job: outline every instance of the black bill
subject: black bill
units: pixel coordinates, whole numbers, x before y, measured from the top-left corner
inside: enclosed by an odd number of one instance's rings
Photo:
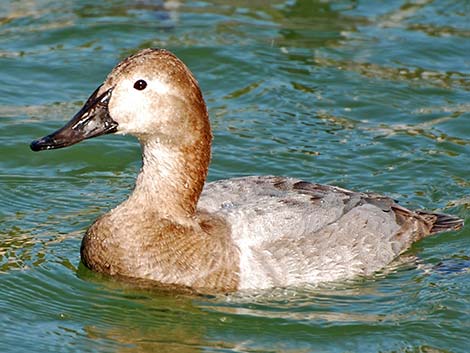
[[[65,126],[53,133],[37,140],[33,141],[30,145],[31,149],[35,151],[60,148],[72,145],[86,139],[110,133],[116,132],[118,124],[109,116],[108,104],[112,93],[112,87],[98,96],[98,92],[101,86],[100,85],[90,97],[82,108]]]

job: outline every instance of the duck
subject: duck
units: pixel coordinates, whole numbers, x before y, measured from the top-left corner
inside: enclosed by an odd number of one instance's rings
[[[254,176],[240,177],[206,183],[211,155],[212,135],[208,112],[199,84],[187,66],[169,50],[148,48],[141,50],[118,63],[72,119],[60,129],[42,138],[33,141],[30,146],[33,151],[50,150],[69,146],[84,140],[106,134],[134,135],[140,143],[142,151],[142,166],[136,180],[134,188],[126,200],[94,221],[84,235],[80,250],[82,263],[91,270],[119,278],[139,279],[191,289],[198,292],[231,292],[317,284],[340,281],[371,275],[384,268],[419,240],[433,234],[460,229],[464,220],[454,216],[427,211],[407,209],[389,197],[369,192],[358,192],[290,177],[274,176]]]

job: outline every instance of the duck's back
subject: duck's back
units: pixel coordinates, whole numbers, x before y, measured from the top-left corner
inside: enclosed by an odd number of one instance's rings
[[[298,179],[266,176],[262,177],[256,176],[217,181],[206,185],[199,201],[199,209],[223,216],[230,226],[231,236],[240,253],[240,289],[261,288],[322,282],[370,274],[382,268],[410,246],[413,242],[437,231],[460,228],[462,222],[456,218],[418,211],[414,212],[397,205],[392,199],[375,194],[354,192],[336,187],[306,182]]]

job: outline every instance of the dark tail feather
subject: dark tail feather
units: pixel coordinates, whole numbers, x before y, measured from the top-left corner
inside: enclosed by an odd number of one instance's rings
[[[430,230],[431,234],[434,234],[447,231],[458,230],[462,228],[464,224],[464,220],[455,216],[445,214],[435,213],[426,211],[419,210],[415,212],[426,218],[430,217],[430,216],[434,218],[431,229]]]

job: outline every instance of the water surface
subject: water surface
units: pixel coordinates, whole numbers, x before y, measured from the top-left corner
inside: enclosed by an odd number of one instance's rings
[[[402,205],[456,214],[470,221],[470,183],[468,177],[470,161],[470,34],[468,1],[255,1],[216,1],[208,2],[108,0],[101,1],[2,0],[0,6],[0,218],[0,352],[446,352],[468,352],[470,325],[470,227],[421,241],[388,268],[372,277],[316,287],[278,289],[247,295],[199,297],[138,288],[95,275],[78,264],[81,236],[92,221],[126,197],[140,165],[139,145],[131,137],[107,136],[87,141],[72,148],[36,154],[29,150],[29,141],[54,131],[70,118],[120,59],[144,47],[167,47],[184,60],[198,78],[207,101],[214,131],[214,145],[209,180],[255,174],[287,175],[349,188],[384,193],[401,201]]]

